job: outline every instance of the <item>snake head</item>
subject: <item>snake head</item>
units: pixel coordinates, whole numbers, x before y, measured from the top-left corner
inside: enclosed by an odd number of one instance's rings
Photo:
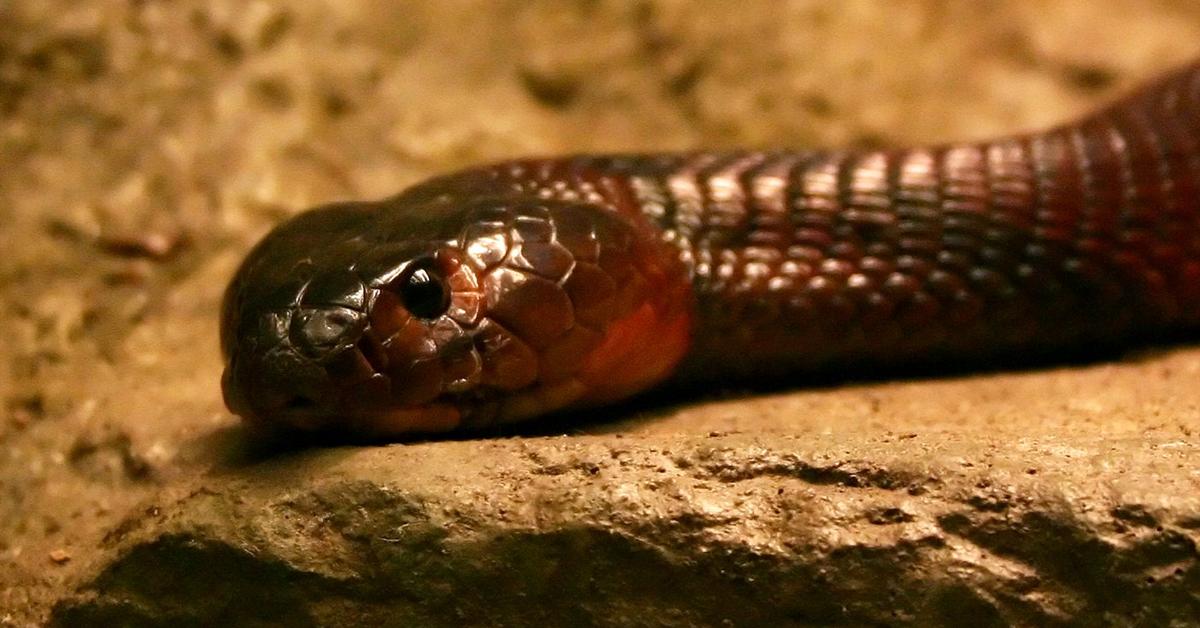
[[[252,423],[290,429],[336,431],[373,436],[447,431],[527,418],[553,410],[620,398],[660,380],[683,354],[688,336],[688,287],[681,270],[648,230],[611,209],[575,202],[506,197],[476,197],[464,203],[445,196],[413,194],[373,204],[340,205],[310,211],[278,227],[251,252],[226,293],[222,334],[227,363],[223,383],[227,406]]]

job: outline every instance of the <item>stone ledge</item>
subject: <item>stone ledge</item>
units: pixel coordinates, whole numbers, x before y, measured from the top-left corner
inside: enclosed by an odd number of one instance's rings
[[[285,622],[290,625],[602,625],[625,626],[892,624],[950,625],[1059,624],[1166,624],[1200,616],[1200,492],[1180,468],[1195,467],[1200,445],[1181,441],[1041,440],[1014,445],[973,443],[953,434],[886,436],[858,440],[713,434],[687,438],[593,436],[328,449],[282,456],[164,491],[109,535],[92,578],[53,611],[56,625]]]

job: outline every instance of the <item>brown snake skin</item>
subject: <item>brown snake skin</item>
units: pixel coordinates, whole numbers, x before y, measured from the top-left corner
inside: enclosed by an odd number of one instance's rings
[[[1038,133],[978,143],[898,150],[846,152],[783,151],[568,157],[507,162],[432,179],[387,200],[320,207],[280,225],[251,252],[227,291],[222,324],[226,400],[231,409],[256,425],[379,436],[464,429],[622,399],[666,380],[732,379],[920,362],[988,360],[1104,343],[1121,343],[1196,327],[1200,317],[1200,64],[1173,73],[1079,121]]]

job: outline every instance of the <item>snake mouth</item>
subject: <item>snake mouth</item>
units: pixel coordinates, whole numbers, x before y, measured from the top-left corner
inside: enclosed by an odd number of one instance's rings
[[[377,356],[371,355],[370,342],[361,342],[347,347],[321,364],[296,359],[295,353],[284,351],[271,352],[249,365],[244,358],[235,355],[229,361],[222,377],[223,397],[230,410],[257,429],[314,433],[344,432],[383,437],[402,433],[415,434],[445,432],[459,427],[466,413],[455,402],[439,399],[401,405],[395,404],[390,378],[378,368]]]
[[[315,431],[331,425],[329,410],[313,395],[298,392],[294,393],[245,385],[239,381],[241,377],[237,363],[231,363],[226,369],[222,378],[222,386],[224,401],[231,412],[257,428],[269,428],[273,430],[279,426],[279,421],[290,430]]]

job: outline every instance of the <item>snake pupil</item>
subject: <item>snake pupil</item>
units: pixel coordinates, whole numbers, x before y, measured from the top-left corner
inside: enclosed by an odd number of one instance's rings
[[[400,295],[406,309],[412,314],[420,318],[435,318],[443,314],[448,309],[450,296],[444,281],[429,264],[417,264],[404,275],[400,285]]]

